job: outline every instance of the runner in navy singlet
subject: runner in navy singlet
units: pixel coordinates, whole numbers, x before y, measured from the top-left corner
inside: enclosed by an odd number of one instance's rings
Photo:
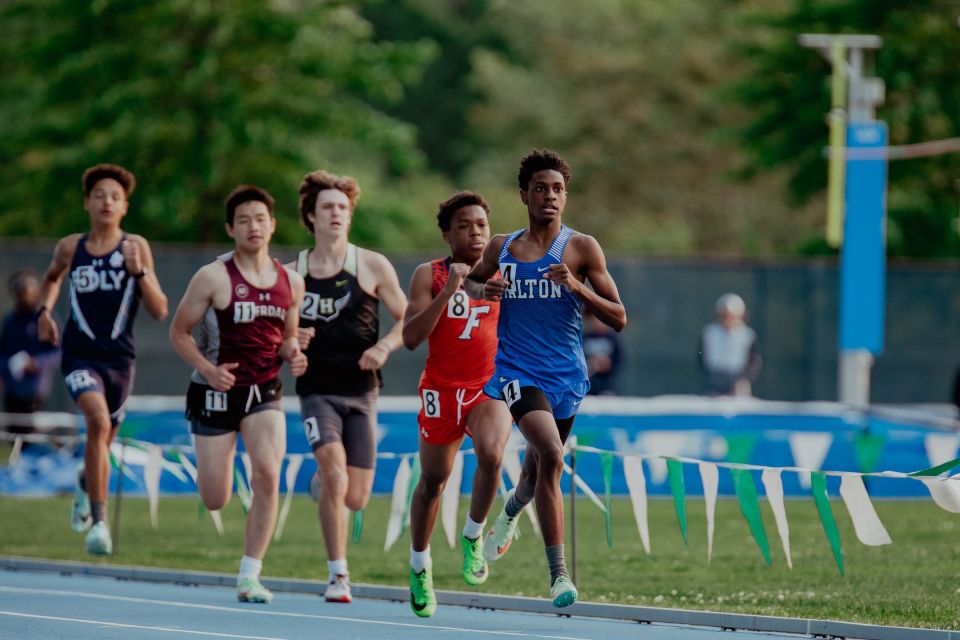
[[[63,335],[61,367],[69,393],[84,415],[87,433],[84,462],[79,469],[71,513],[71,525],[78,533],[90,527],[84,546],[90,554],[105,555],[112,553],[112,540],[106,518],[106,504],[110,472],[109,447],[123,418],[123,410],[133,382],[135,352],[133,334],[133,322],[140,302],[156,320],[164,320],[168,310],[167,300],[153,271],[153,257],[148,243],[143,237],[123,232],[119,225],[129,209],[128,199],[135,187],[134,175],[121,166],[100,164],[86,170],[83,175],[84,207],[90,215],[91,227],[87,233],[65,236],[56,245],[52,260],[42,279],[38,311],[38,329],[41,341],[55,344],[60,340],[59,331],[50,311],[58,299],[64,274],[69,271],[70,312]]]
[[[582,346],[582,311],[584,307],[618,332],[626,325],[626,313],[600,247],[593,237],[576,232],[562,224],[570,172],[568,164],[555,152],[541,149],[522,158],[518,178],[521,200],[528,210],[528,227],[507,235],[495,236],[463,284],[472,297],[500,301],[496,369],[484,391],[505,401],[527,443],[521,476],[484,543],[488,561],[500,558],[510,545],[520,512],[535,497],[550,573],[553,606],[566,607],[577,601],[578,592],[567,574],[564,553],[563,501],[559,485],[563,464],[563,445],[570,432],[580,402],[589,387]],[[501,278],[492,278],[499,271]]]
[[[300,312],[301,347],[310,359],[307,374],[297,381],[297,392],[300,397],[304,429],[318,465],[318,473],[311,482],[311,494],[316,496],[318,484],[323,484],[318,496],[318,513],[327,551],[329,584],[324,596],[328,602],[351,602],[346,554],[346,527],[343,506],[355,511],[365,507],[372,487],[376,449],[376,402],[381,384],[380,371],[390,354],[401,345],[401,322],[407,302],[392,264],[381,254],[348,243],[349,226],[360,191],[355,179],[318,170],[306,175],[299,188],[301,220],[314,236],[314,248],[302,252],[294,265],[306,281],[306,292]],[[381,300],[396,321],[390,331],[380,339],[378,313]]]
[[[236,242],[235,252],[201,268],[192,278],[176,312],[170,328],[170,340],[175,350],[194,369],[187,395],[187,414],[195,440],[199,493],[207,509],[222,509],[231,498],[237,433],[241,435],[251,462],[253,499],[247,517],[245,547],[237,580],[237,598],[242,602],[270,602],[273,596],[258,580],[277,517],[279,498],[279,472],[286,450],[286,420],[280,406],[281,386],[277,377],[282,360],[287,361],[294,376],[302,375],[308,365],[297,340],[298,309],[303,296],[303,279],[269,255],[269,242],[276,226],[271,195],[259,188],[242,184],[226,200],[226,231]],[[199,345],[193,338],[192,329],[201,324]]]

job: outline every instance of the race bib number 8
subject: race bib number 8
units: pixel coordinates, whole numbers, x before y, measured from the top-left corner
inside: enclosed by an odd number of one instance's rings
[[[434,390],[424,389],[422,392],[422,402],[424,414],[426,417],[433,418],[439,418],[441,414],[440,407],[439,393]]]
[[[468,296],[464,291],[458,289],[451,297],[448,302],[448,308],[447,313],[448,317],[461,319],[468,318],[470,314],[470,308]]]
[[[515,379],[506,384],[502,389],[503,395],[509,409],[521,397],[519,381]]]

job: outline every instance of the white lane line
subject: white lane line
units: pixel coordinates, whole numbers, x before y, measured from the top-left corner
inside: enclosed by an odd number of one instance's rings
[[[275,611],[245,607],[231,607],[182,602],[88,593],[64,590],[40,589],[0,586],[0,592],[25,593],[42,595],[75,597],[157,605],[269,616],[289,617],[361,623],[376,625],[396,626],[407,628],[440,630],[453,632],[529,638],[539,638],[547,640],[590,640],[585,638],[536,634],[512,631],[501,631],[420,624],[325,615]]]
[[[284,640],[280,638],[220,633],[145,625],[136,625],[86,619],[50,616],[0,610],[0,615],[74,623],[82,623],[103,626],[145,630],[219,637],[226,638],[235,638],[249,640]]]

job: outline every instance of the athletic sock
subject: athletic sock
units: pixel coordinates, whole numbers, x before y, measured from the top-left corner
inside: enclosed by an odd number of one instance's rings
[[[411,567],[415,573],[419,573],[432,566],[430,546],[428,545],[426,549],[422,551],[415,551],[411,545],[410,554],[410,561]]]
[[[518,492],[514,491],[510,498],[505,505],[505,513],[510,518],[514,518],[528,505],[532,498],[522,502],[518,497]]]
[[[93,523],[97,523],[106,519],[106,501],[90,501],[92,519]]]
[[[82,470],[78,470],[77,478],[78,480],[78,484],[81,490],[85,492],[87,491],[86,483],[85,474]]]
[[[333,582],[338,575],[343,576],[349,576],[348,564],[346,558],[326,562],[328,563],[328,578],[329,582]]]
[[[479,523],[475,522],[469,514],[468,514],[463,531],[463,535],[469,539],[474,540],[478,538],[482,535],[486,520]]]
[[[238,581],[247,578],[258,578],[262,569],[262,561],[258,559],[244,555],[241,560],[238,576]]]
[[[564,544],[557,544],[559,545],[546,546],[545,550],[551,577],[551,586],[560,575],[569,577],[565,561]]]

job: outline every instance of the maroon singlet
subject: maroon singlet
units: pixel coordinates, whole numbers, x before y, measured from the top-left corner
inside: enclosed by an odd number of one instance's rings
[[[240,365],[231,371],[236,378],[236,386],[249,386],[262,384],[277,377],[282,362],[278,352],[283,338],[287,315],[292,301],[292,293],[287,273],[283,265],[273,257],[278,277],[272,287],[264,289],[254,287],[242,276],[232,257],[224,262],[230,278],[231,294],[230,304],[224,309],[209,308],[203,318],[199,343],[201,351],[208,360],[217,365],[234,362]],[[206,380],[195,371],[191,379],[205,385]]]

